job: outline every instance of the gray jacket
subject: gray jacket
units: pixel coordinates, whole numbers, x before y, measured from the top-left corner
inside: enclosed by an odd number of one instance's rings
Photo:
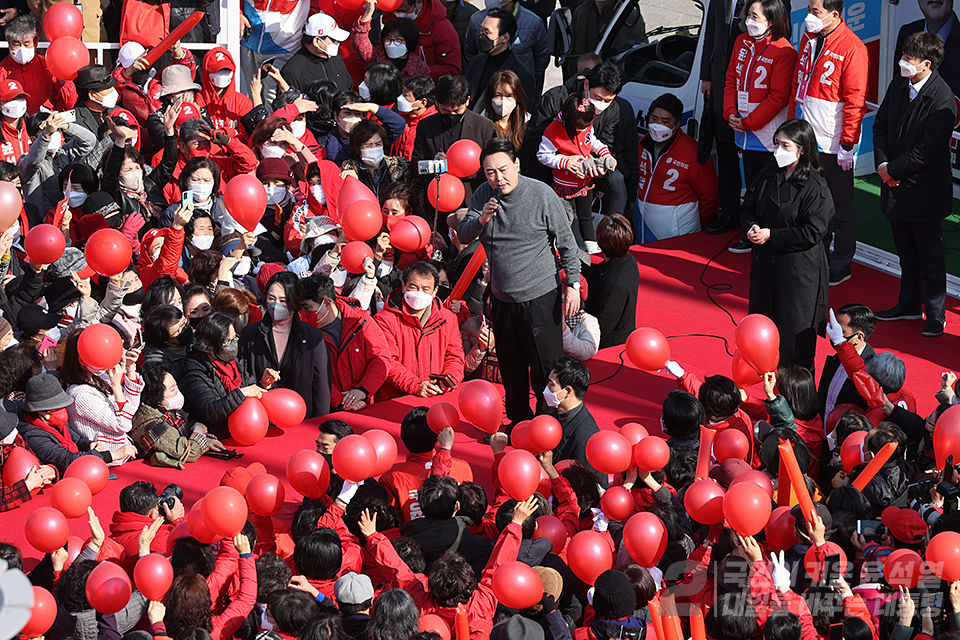
[[[518,24],[517,33],[511,48],[518,61],[533,74],[536,88],[536,96],[525,96],[529,111],[542,92],[545,72],[550,60],[547,42],[547,36],[543,20],[530,10],[520,7],[515,16]],[[479,54],[478,41],[482,21],[487,15],[487,10],[481,10],[471,16],[464,42],[462,66],[466,69],[471,59]]]
[[[64,145],[52,156],[47,153],[49,141],[41,132],[31,145],[29,152],[22,157],[18,163],[24,174],[24,197],[26,202],[35,205],[43,216],[62,199],[62,195],[54,202],[49,203],[49,197],[45,198],[44,194],[62,194],[58,178],[60,171],[70,163],[81,161],[90,153],[97,141],[95,134],[77,123],[70,123],[64,132]]]

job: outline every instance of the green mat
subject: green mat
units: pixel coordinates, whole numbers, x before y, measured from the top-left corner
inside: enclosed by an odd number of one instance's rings
[[[882,182],[877,174],[856,179],[854,203],[857,227],[857,237],[859,241],[895,254],[896,253],[889,224],[880,212],[880,186]],[[960,201],[955,199],[952,214],[943,221],[943,229],[947,272],[960,278]]]

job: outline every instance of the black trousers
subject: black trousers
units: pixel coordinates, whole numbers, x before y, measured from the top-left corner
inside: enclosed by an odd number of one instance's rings
[[[629,198],[626,188],[624,176],[618,168],[607,175],[594,179],[594,193],[603,193],[601,210],[604,215],[619,214],[631,219],[633,212],[632,206],[628,212],[626,209]]]
[[[720,208],[719,219],[731,219],[739,222],[740,211],[742,176],[741,177],[739,150],[737,146],[733,141],[723,142],[718,139],[716,147],[717,153],[717,163],[719,183],[719,198]]]
[[[542,393],[555,360],[563,355],[561,294],[559,288],[527,302],[517,303],[504,302],[491,295],[494,333],[500,370],[506,396],[505,400],[507,417],[514,423],[532,418],[534,414],[531,410],[529,392],[532,387],[537,399],[537,414],[542,413],[547,408]]]
[[[829,257],[829,268],[831,272],[843,272],[848,270],[856,252],[856,234],[855,217],[853,204],[854,186],[853,170],[845,171],[841,169],[837,161],[837,155],[821,153],[820,157],[823,167],[823,174],[831,193],[835,206],[834,231],[828,231],[823,241]],[[832,254],[828,251],[832,239],[835,245]]]
[[[900,259],[901,273],[900,288],[898,304],[904,308],[917,309],[922,304],[928,317],[941,318],[945,315],[946,281],[945,255],[940,221],[930,222],[908,222],[890,221],[896,250]]]

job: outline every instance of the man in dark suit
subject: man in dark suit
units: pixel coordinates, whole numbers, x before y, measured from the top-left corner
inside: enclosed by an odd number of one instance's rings
[[[866,403],[847,374],[836,354],[831,354],[826,359],[821,375],[818,391],[820,411],[823,421],[838,404],[852,403],[866,410]],[[840,307],[835,314],[836,320],[842,330],[842,339],[850,343],[865,361],[874,356],[874,348],[867,342],[875,327],[875,316],[871,309],[865,305],[857,303],[850,303]]]
[[[470,87],[471,103],[470,108],[478,112],[483,112],[487,85],[494,73],[501,70],[511,70],[518,75],[528,112],[532,111],[539,97],[536,91],[536,82],[529,68],[523,65],[514,53],[511,44],[516,37],[517,19],[507,9],[490,9],[482,22],[478,38],[480,53],[472,58],[465,68],[464,73]]]
[[[894,67],[894,77],[899,75],[899,62],[902,56],[904,42],[910,34],[921,31],[938,34],[944,41],[944,59],[937,70],[956,95],[960,95],[960,20],[954,10],[954,0],[918,0],[918,5],[925,18],[905,25],[899,31],[895,50]]]
[[[894,307],[877,313],[877,320],[921,319],[921,310],[927,315],[922,335],[932,337],[942,335],[945,324],[946,271],[941,222],[952,211],[951,138],[957,115],[956,101],[953,92],[937,69],[944,58],[944,44],[939,35],[924,30],[909,35],[904,42],[899,76],[892,81],[878,110],[874,126],[874,152],[879,174],[884,183],[881,188],[881,209],[890,224],[901,267],[901,282],[898,302]]]
[[[722,233],[739,226],[740,193],[742,181],[739,156],[733,132],[723,115],[723,103],[725,80],[734,42],[744,32],[741,22],[745,1],[741,0],[712,0],[707,10],[703,40],[704,46],[700,73],[701,92],[712,99],[717,147],[719,186],[720,212],[716,222],[705,229],[709,233]],[[734,247],[741,247],[746,252],[750,251],[750,243],[744,238]]]

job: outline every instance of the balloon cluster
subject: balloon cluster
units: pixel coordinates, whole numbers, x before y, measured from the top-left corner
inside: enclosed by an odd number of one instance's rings
[[[738,351],[734,354],[733,371],[733,379],[740,386],[747,386],[762,381],[762,373],[775,371],[779,361],[780,336],[777,327],[769,317],[761,314],[751,314],[742,319],[735,332],[735,343]]]
[[[302,423],[306,415],[306,404],[301,395],[292,389],[276,388],[263,393],[260,399],[249,397],[228,417],[228,428],[232,438],[242,445],[249,446],[256,444],[264,438],[271,422],[283,429],[292,428]]]
[[[332,455],[332,464],[338,475],[348,481],[360,482],[367,478],[383,474],[392,467],[398,454],[398,448],[394,437],[385,431],[378,429],[372,429],[360,434],[350,435],[339,439]]]
[[[43,18],[43,29],[50,45],[46,52],[47,67],[56,78],[65,82],[75,79],[80,68],[89,64],[89,53],[84,43],[80,40],[84,26],[82,12],[71,2],[57,2],[46,11]]]

